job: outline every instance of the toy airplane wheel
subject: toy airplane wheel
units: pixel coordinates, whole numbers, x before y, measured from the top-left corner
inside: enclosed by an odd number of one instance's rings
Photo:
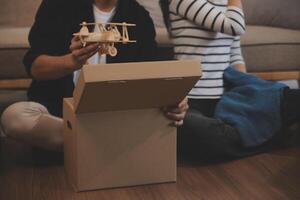
[[[114,47],[109,47],[108,52],[110,56],[115,57],[116,56],[118,52],[116,48]]]

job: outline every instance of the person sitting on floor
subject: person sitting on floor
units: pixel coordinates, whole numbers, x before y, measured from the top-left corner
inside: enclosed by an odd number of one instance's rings
[[[113,63],[147,61],[152,61],[158,59],[154,25],[147,11],[134,0],[43,0],[43,1],[37,13],[34,24],[30,31],[29,40],[31,47],[24,58],[24,63],[28,74],[32,76],[33,81],[28,91],[28,102],[20,102],[12,105],[5,110],[1,119],[5,134],[9,137],[26,142],[35,146],[47,149],[61,151],[63,147],[63,137],[62,133],[63,129],[62,108],[63,98],[67,97],[71,97],[81,68],[84,64]],[[83,21],[90,22],[104,23],[111,22],[126,22],[136,24],[135,28],[129,29],[129,34],[133,40],[137,40],[137,43],[131,43],[127,45],[117,44],[119,52],[117,56],[113,57],[102,55],[101,56],[97,53],[102,47],[96,43],[88,45],[84,47],[77,36],[72,38],[73,33],[78,32],[79,26]],[[188,107],[186,98],[179,104],[167,110],[167,117],[174,121],[174,125],[182,125],[182,121]]]
[[[245,34],[245,20],[241,0],[160,0],[166,24],[170,32],[174,46],[176,59],[195,59],[202,63],[203,75],[188,95],[190,108],[187,114],[182,127],[178,129],[178,140],[179,152],[196,159],[216,157],[240,157],[257,153],[267,150],[277,137],[281,137],[280,130],[300,120],[300,90],[293,90],[282,84],[264,81],[245,73],[246,69],[240,46],[240,35]]]

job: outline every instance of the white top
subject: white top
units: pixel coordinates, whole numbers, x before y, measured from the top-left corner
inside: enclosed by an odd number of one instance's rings
[[[115,13],[115,8],[114,8],[109,12],[105,12],[98,9],[96,5],[93,5],[93,11],[94,15],[95,23],[106,23],[110,22]],[[96,53],[95,55],[88,59],[87,64],[95,64],[106,63],[106,55],[99,55],[99,53]],[[75,86],[79,77],[80,73],[81,70],[78,70],[74,72],[74,73],[73,79]],[[94,32],[100,32],[99,27],[95,25]]]
[[[202,64],[203,76],[191,91],[188,96],[189,98],[200,99],[213,99],[220,98],[224,91],[223,73],[228,66],[240,63],[244,63],[240,46],[240,37],[238,36],[245,32],[245,24],[243,11],[236,7],[227,7],[228,0],[171,0],[170,5],[170,13],[172,40],[173,40],[175,55],[177,59],[195,59],[201,61]]]

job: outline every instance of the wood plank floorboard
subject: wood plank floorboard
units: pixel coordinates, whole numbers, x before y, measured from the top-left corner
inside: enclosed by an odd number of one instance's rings
[[[292,147],[287,147],[275,150],[271,152],[258,155],[238,160],[219,163],[203,163],[181,162],[178,165],[178,179],[177,183],[173,183],[143,186],[75,193],[67,182],[63,167],[62,156],[58,154],[47,153],[43,152],[37,152],[30,147],[13,141],[1,138],[0,155],[0,199],[3,200],[110,200],[118,199],[125,200],[141,200],[145,199],[162,200],[199,200],[204,199],[215,200],[248,200],[259,199],[266,200],[287,199],[296,200],[300,199],[300,147],[296,145]]]

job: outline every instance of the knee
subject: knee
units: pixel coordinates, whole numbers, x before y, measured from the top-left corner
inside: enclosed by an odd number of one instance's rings
[[[13,104],[7,108],[6,109],[3,113],[1,117],[1,123],[4,130],[4,134],[9,137],[12,137],[17,139],[21,137],[22,139],[22,135],[27,133],[30,132],[37,122],[39,117],[44,113],[47,113],[47,109],[43,106],[37,103],[31,102],[19,102],[14,104]]]

